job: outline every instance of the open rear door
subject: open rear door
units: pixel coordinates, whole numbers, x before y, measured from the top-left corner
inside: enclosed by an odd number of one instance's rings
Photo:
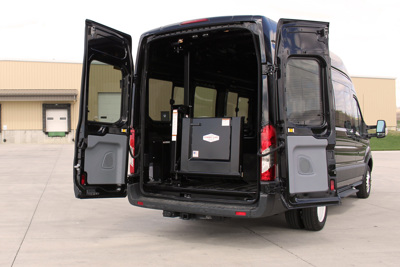
[[[288,185],[285,194],[285,199],[289,206],[296,207],[307,207],[338,204],[339,200],[336,193],[335,160],[334,154],[335,138],[335,126],[333,104],[333,99],[328,41],[329,23],[283,19],[278,22],[277,35],[277,57],[275,62],[279,65],[281,71],[277,73],[278,88],[280,97],[280,110],[281,118],[284,122],[285,154],[281,170],[282,177],[286,177]]]
[[[80,111],[75,142],[74,173],[74,187],[76,197],[81,198],[108,197],[126,197],[126,185],[130,119],[133,79],[133,64],[131,52],[131,36],[92,21],[86,20],[85,50],[83,66],[80,102]]]

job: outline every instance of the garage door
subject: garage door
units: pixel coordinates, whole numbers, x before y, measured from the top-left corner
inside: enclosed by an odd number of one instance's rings
[[[110,122],[110,123],[118,121],[120,119],[121,107],[121,93],[109,93],[111,92],[104,93],[100,92],[99,94],[98,92],[98,107],[99,121],[102,122]]]
[[[68,132],[68,110],[66,109],[47,109],[46,112],[46,132]]]

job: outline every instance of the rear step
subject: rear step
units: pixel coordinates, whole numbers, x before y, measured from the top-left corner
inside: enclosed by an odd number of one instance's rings
[[[346,197],[350,195],[358,192],[359,190],[352,186],[349,186],[344,188],[339,191],[338,192],[339,197],[342,198]]]
[[[233,196],[247,196],[257,194],[257,183],[249,184],[245,183],[239,184],[231,184],[220,182],[215,182],[213,183],[208,183],[197,185],[187,185],[183,184],[175,185],[169,185],[154,183],[147,183],[146,186],[149,190],[150,188],[166,191],[179,192],[196,193],[219,194],[223,194]]]

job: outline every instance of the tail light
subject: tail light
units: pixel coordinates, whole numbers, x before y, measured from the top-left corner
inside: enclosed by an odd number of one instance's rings
[[[330,190],[333,191],[335,190],[335,181],[336,180],[332,179],[330,181]]]
[[[182,22],[179,24],[182,25],[193,24],[202,22],[206,22],[210,20],[206,18],[202,19],[199,19],[193,20]]]
[[[272,154],[264,156],[261,159],[261,181],[271,181],[275,180],[276,166],[275,162],[274,153],[270,153]],[[276,132],[272,125],[267,125],[262,129],[261,136],[261,150],[262,154],[266,154],[267,153],[276,146]]]
[[[86,183],[86,173],[82,173],[81,176],[81,177],[80,181],[81,185],[85,185]]]
[[[132,128],[130,132],[130,140],[129,144],[130,146],[131,154],[129,158],[129,173],[132,174],[135,172],[135,159],[133,158],[135,155],[135,130]]]

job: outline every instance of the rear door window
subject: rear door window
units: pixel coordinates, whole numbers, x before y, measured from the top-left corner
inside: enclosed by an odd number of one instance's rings
[[[286,88],[286,101],[288,121],[297,125],[317,126],[322,125],[324,118],[323,114],[321,78],[320,66],[317,60],[309,59],[289,59],[287,65]]]
[[[121,117],[121,107],[122,99],[121,90],[122,71],[117,67],[95,60],[90,63],[89,83],[88,102],[88,112],[87,119],[90,121],[106,123],[116,123]]]

